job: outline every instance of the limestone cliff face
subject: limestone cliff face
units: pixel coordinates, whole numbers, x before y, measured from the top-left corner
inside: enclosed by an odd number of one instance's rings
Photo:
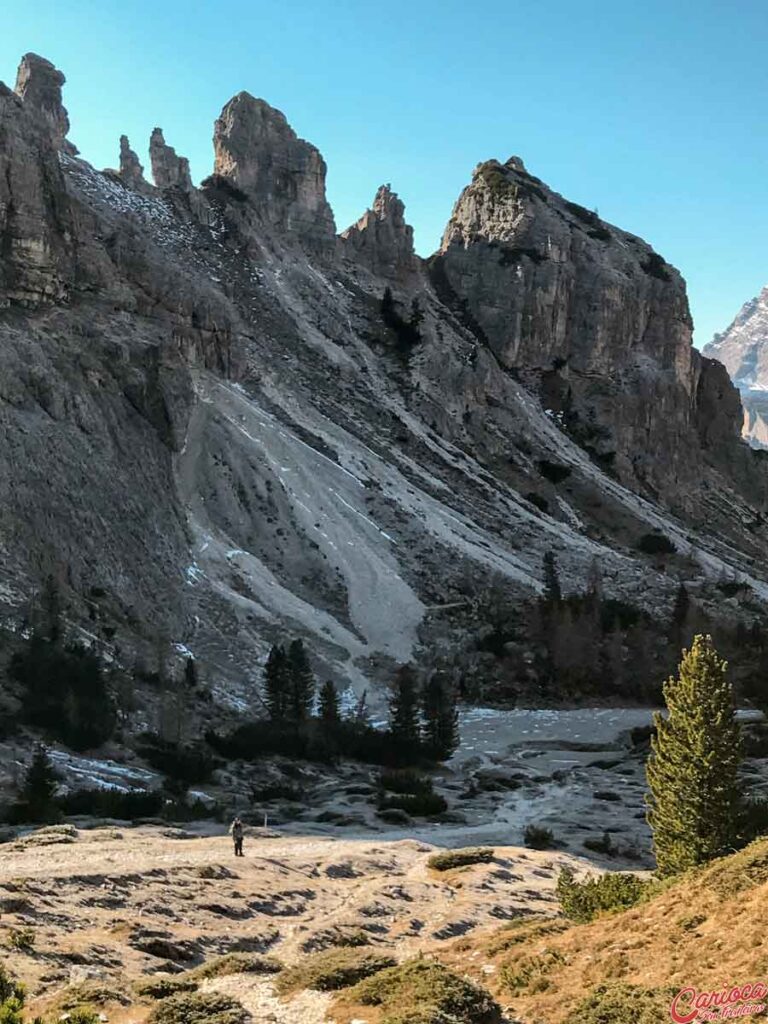
[[[52,141],[51,106],[41,106],[42,100],[33,87],[35,79],[31,73],[25,77],[20,72],[21,96],[0,83],[0,254],[0,306],[16,303],[27,306],[66,300],[74,277],[72,245],[72,217],[55,145],[61,143],[63,137],[57,130]]]
[[[478,166],[454,208],[432,268],[433,278],[447,300],[462,310],[504,368],[525,375],[539,390],[542,398],[598,456],[611,462],[625,480],[634,479],[654,490],[663,489],[697,463],[698,389],[711,370],[691,346],[692,327],[684,283],[679,273],[638,238],[603,222],[595,213],[563,199],[526,171],[518,157],[503,164],[492,160]],[[737,395],[719,404],[716,424],[705,424],[711,443],[736,435],[739,416]]]
[[[357,222],[341,234],[355,260],[369,267],[372,272],[386,278],[405,281],[417,270],[419,261],[415,257],[413,245],[413,228],[405,222],[405,207],[402,201],[389,185],[382,185],[377,192],[372,206]]]
[[[166,144],[162,129],[157,126],[151,134],[149,148],[153,179],[155,184],[158,188],[176,187],[185,192],[191,192],[193,187],[190,175],[188,158],[177,156],[175,149]]]
[[[156,129],[149,144],[155,187],[145,182],[139,158],[123,138],[119,171],[100,172],[68,150],[60,73],[40,59],[27,57],[19,74],[18,93],[0,86],[0,615],[24,603],[46,571],[62,571],[73,604],[91,624],[94,590],[107,609],[103,620],[127,653],[153,643],[161,629],[228,682],[221,692],[247,702],[270,643],[303,635],[323,676],[364,689],[441,638],[459,643],[472,618],[440,622],[440,607],[459,609],[495,579],[506,595],[529,596],[540,589],[543,552],[556,546],[564,584],[577,590],[597,558],[609,592],[651,608],[672,603],[680,575],[750,574],[755,595],[767,597],[766,475],[760,456],[738,440],[741,406],[722,366],[693,352],[683,279],[645,244],[554,194],[514,161],[482,165],[456,206],[440,251],[428,265],[416,258],[401,199],[385,186],[361,220],[338,239],[325,194],[325,163],[315,147],[297,137],[282,114],[244,92],[230,100],[216,124],[214,174],[195,189],[187,166]],[[667,574],[637,549],[638,539],[652,531],[667,533],[682,557]]]
[[[281,112],[246,92],[241,92],[226,104],[215,124],[214,135],[215,164],[214,175],[225,179],[246,193],[266,228],[322,249],[333,248],[335,236],[334,217],[325,195],[326,165],[318,150],[297,136]]]
[[[15,92],[25,103],[28,108],[34,108],[48,127],[54,146],[71,155],[77,155],[77,150],[73,144],[66,139],[70,126],[67,112],[62,103],[62,88],[66,77],[47,60],[33,53],[28,53],[22,58],[17,74]]]

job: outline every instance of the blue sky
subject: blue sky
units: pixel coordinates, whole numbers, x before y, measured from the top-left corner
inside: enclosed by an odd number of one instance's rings
[[[742,304],[768,282],[768,59],[768,7],[763,0],[579,0],[391,1],[315,0],[227,2],[26,0],[4,19],[0,45],[0,79],[12,84],[20,54],[32,49],[54,61],[67,75],[65,98],[72,124],[71,137],[86,158],[99,167],[116,165],[119,134],[126,133],[145,164],[149,131],[158,124],[179,152],[189,157],[196,180],[210,173],[212,124],[225,101],[243,88],[282,109],[297,132],[319,146],[328,164],[328,192],[341,230],[368,206],[378,184],[390,181],[405,201],[420,253],[434,251],[454,201],[479,160],[521,155],[530,171],[575,202],[597,209],[602,217],[647,239],[687,277],[699,346],[727,324]]]

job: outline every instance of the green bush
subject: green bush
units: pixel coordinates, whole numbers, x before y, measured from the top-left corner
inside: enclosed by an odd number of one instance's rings
[[[323,991],[338,990],[352,986],[364,979],[393,966],[395,962],[391,956],[356,948],[331,948],[305,957],[299,964],[283,971],[277,980],[276,989],[281,995],[304,989]]]
[[[378,780],[379,786],[383,789],[393,793],[414,795],[431,794],[433,790],[432,780],[427,776],[422,775],[418,772],[411,769],[382,771]]]
[[[602,913],[626,909],[635,905],[649,893],[652,882],[644,880],[631,873],[608,873],[578,882],[569,868],[563,868],[558,879],[556,893],[566,916],[578,923],[589,922]]]
[[[478,848],[468,848],[446,851],[430,856],[427,863],[428,867],[437,871],[445,871],[466,866],[485,863],[489,863],[493,860],[495,851],[490,848],[476,847]]]
[[[0,963],[0,1024],[23,1024],[23,1010],[25,998],[25,989],[23,985],[10,977],[4,966]]]
[[[613,855],[616,851],[609,832],[604,832],[600,838],[587,838],[583,843],[584,847],[589,850],[609,857]]]
[[[448,807],[446,800],[441,796],[433,792],[419,794],[397,794],[390,797],[384,797],[379,800],[378,806],[379,810],[384,811],[395,809],[403,811],[411,816],[433,817],[446,811]]]
[[[246,952],[233,952],[221,956],[207,962],[187,973],[187,977],[198,980],[220,977],[228,975],[244,973],[263,974],[276,974],[283,970],[283,964],[275,958]]]
[[[349,999],[366,1006],[376,1006],[382,1009],[381,1024],[399,1024],[425,1021],[430,1022],[446,1020],[454,1024],[497,1024],[501,1019],[500,1009],[488,992],[454,973],[439,963],[425,958],[418,958],[387,969],[360,983],[347,994]]]
[[[534,825],[530,825],[526,827],[524,834],[524,841],[526,846],[533,849],[540,850],[550,849],[556,845],[552,831],[546,828]]]
[[[656,1024],[660,1021],[669,1019],[669,1006],[675,990],[651,989],[623,983],[612,983],[596,988],[574,1008],[565,1020],[563,1024]]]
[[[29,927],[11,928],[8,933],[7,942],[8,947],[16,950],[20,952],[29,953],[34,949],[35,941],[35,930]]]
[[[138,996],[142,998],[163,999],[184,992],[192,992],[197,990],[198,982],[192,978],[184,975],[156,975],[137,981],[134,985],[134,990]]]
[[[676,545],[663,534],[657,532],[643,534],[637,544],[637,549],[643,553],[650,555],[671,554],[676,551]]]
[[[206,993],[182,993],[159,1001],[147,1017],[147,1024],[246,1024],[251,1018],[242,1005],[230,997],[220,993],[210,992]]]

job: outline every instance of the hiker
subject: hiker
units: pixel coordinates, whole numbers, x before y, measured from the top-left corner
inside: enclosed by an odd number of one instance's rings
[[[237,815],[234,819],[230,830],[233,838],[234,846],[234,852],[235,856],[244,856],[243,851],[244,828],[241,819]]]

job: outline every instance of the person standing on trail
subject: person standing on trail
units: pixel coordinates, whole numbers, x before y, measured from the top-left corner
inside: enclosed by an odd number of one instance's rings
[[[244,828],[240,817],[236,815],[230,828],[234,844],[234,852],[235,856],[244,856],[243,851]]]

